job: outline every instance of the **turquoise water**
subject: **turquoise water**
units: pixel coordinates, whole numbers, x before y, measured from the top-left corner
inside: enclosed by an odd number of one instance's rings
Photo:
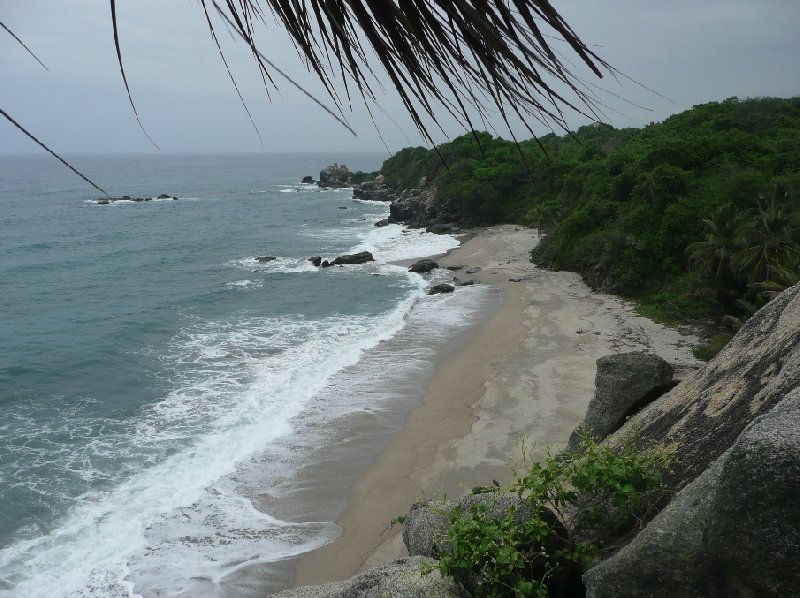
[[[259,485],[289,474],[276,446],[293,434],[310,438],[316,425],[299,426],[315,401],[328,401],[313,417],[363,410],[346,388],[360,363],[362,378],[376,375],[366,358],[407,328],[416,311],[452,309],[449,325],[458,325],[470,308],[456,298],[426,298],[426,281],[391,262],[440,253],[458,244],[452,237],[371,225],[388,213],[387,205],[353,200],[350,190],[324,191],[296,182],[335,160],[364,171],[379,168],[383,155],[190,155],[184,156],[73,156],[75,165],[115,195],[152,196],[167,192],[181,199],[97,206],[95,192],[51,159],[40,157],[0,157],[0,545],[0,596],[221,595],[222,581],[244,563],[276,561],[332,540],[336,528],[328,521],[290,523],[274,518],[243,492],[241,478],[259,455],[272,454],[270,468],[259,468]],[[313,255],[328,257],[364,249],[374,252],[376,263],[319,271],[306,260]],[[261,255],[277,256],[273,262],[257,262]]]

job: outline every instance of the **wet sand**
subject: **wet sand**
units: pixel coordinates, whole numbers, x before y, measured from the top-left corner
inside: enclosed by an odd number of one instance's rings
[[[308,585],[343,579],[363,569],[405,554],[400,526],[387,529],[392,518],[406,513],[415,499],[458,495],[474,486],[509,481],[508,462],[516,456],[521,438],[534,446],[534,456],[542,456],[548,446],[557,450],[564,446],[572,429],[581,422],[594,390],[595,360],[611,353],[649,349],[675,365],[678,374],[697,365],[690,351],[698,338],[652,322],[635,314],[632,306],[614,296],[591,292],[575,273],[542,271],[529,262],[529,253],[538,241],[537,231],[513,226],[499,226],[479,230],[438,262],[442,266],[458,264],[482,269],[475,274],[453,273],[457,277],[496,287],[501,292],[502,304],[492,317],[472,329],[458,350],[442,359],[424,390],[422,404],[410,413],[404,427],[396,434],[350,490],[345,511],[337,521],[342,530],[341,538],[301,558],[296,564],[295,585]]]

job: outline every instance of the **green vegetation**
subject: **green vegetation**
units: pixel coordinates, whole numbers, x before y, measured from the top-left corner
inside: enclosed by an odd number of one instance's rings
[[[507,490],[498,486],[476,489],[480,493],[510,490],[526,501],[532,511],[521,520],[513,510],[501,519],[491,517],[485,504],[475,504],[468,514],[457,508],[453,514],[447,540],[450,548],[440,559],[440,572],[457,580],[475,596],[545,596],[568,592],[570,583],[579,585],[580,569],[589,567],[599,547],[577,539],[587,530],[617,537],[626,530],[638,528],[666,491],[660,474],[669,466],[669,458],[655,447],[643,450],[636,447],[635,435],[631,435],[620,447],[613,449],[584,438],[580,451],[558,456],[549,455],[544,465],[529,459],[522,470],[513,469],[515,481]]]
[[[746,317],[777,292],[800,279],[800,98],[740,100],[733,98],[700,106],[640,129],[617,129],[600,124],[583,127],[570,136],[551,135],[517,144],[482,133],[463,136],[438,148],[445,165],[435,151],[409,147],[385,162],[382,171],[388,182],[402,188],[414,187],[423,175],[437,183],[437,202],[456,218],[483,223],[517,223],[543,229],[549,233],[533,254],[533,259],[544,266],[579,271],[591,286],[636,299],[645,314],[671,321],[727,314]]]

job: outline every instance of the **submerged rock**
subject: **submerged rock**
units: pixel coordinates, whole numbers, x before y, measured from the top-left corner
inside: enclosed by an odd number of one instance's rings
[[[322,259],[321,256],[313,256],[307,259],[315,266],[318,267],[322,264],[321,263]]]
[[[304,183],[308,184],[309,183],[313,183],[314,181],[313,177],[311,175],[307,175],[302,178],[301,182]]]
[[[389,225],[389,220],[387,219],[383,219],[374,223],[375,228],[376,227],[384,227]]]
[[[278,259],[274,256],[257,256],[256,255],[255,260],[259,262],[269,262]]]

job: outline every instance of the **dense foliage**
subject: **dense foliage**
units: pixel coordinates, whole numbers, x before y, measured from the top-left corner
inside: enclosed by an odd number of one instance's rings
[[[800,279],[798,220],[800,208],[800,98],[740,100],[733,98],[700,106],[640,129],[617,129],[600,124],[583,127],[570,136],[551,135],[517,144],[483,133],[462,136],[433,150],[407,148],[385,162],[382,171],[388,182],[402,188],[414,187],[423,175],[437,183],[437,200],[454,215],[484,223],[510,222],[544,228],[549,234],[533,254],[537,262],[554,268],[580,271],[592,286],[640,299],[651,315],[673,320],[713,314],[749,315],[774,293]]]
[[[467,512],[455,508],[446,540],[449,548],[440,558],[440,572],[457,580],[475,596],[526,596],[573,595],[581,593],[580,572],[591,565],[593,556],[600,548],[579,539],[585,529],[608,532],[617,537],[622,529],[638,529],[667,491],[660,474],[669,466],[669,456],[655,448],[637,448],[635,435],[631,435],[616,449],[597,444],[589,438],[584,438],[580,451],[548,457],[544,465],[528,458],[521,468],[513,469],[515,481],[509,488],[531,507],[529,515],[521,519],[513,508],[504,518],[494,518],[484,503],[477,503]],[[487,503],[491,501],[491,493],[504,489],[498,486],[474,490],[487,493]]]

